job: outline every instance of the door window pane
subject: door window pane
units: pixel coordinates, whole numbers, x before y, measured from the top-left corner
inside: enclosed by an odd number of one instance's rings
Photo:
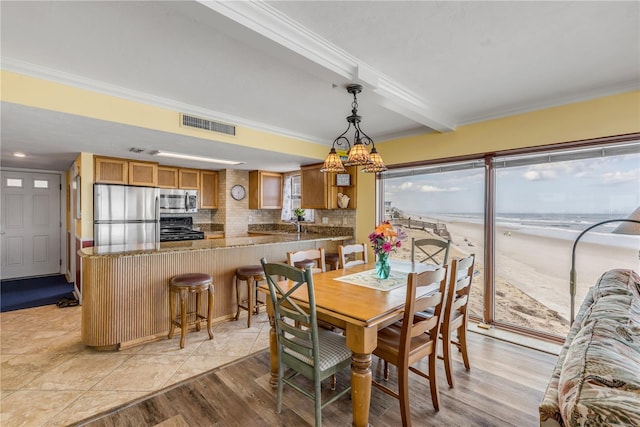
[[[23,186],[23,180],[19,178],[7,178],[6,182],[6,186],[8,187],[15,188],[22,188]]]
[[[48,180],[34,179],[33,184],[34,188],[39,189],[47,189],[49,188],[49,184]]]

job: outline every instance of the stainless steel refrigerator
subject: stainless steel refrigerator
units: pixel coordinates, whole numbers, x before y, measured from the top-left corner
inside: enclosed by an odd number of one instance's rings
[[[159,192],[158,188],[107,184],[94,184],[94,246],[115,245],[126,245],[146,243],[158,243],[160,229],[159,220],[160,216],[159,209]]]

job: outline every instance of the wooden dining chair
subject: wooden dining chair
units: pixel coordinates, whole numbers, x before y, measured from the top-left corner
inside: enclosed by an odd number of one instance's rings
[[[411,255],[411,262],[430,263],[440,265],[447,265],[449,257],[451,242],[450,240],[444,240],[436,238],[430,238],[418,239],[412,238]]]
[[[347,346],[345,336],[318,328],[313,279],[310,266],[304,270],[281,263],[268,263],[263,257],[261,261],[269,287],[269,294],[273,305],[274,323],[277,338],[278,372],[277,401],[277,413],[281,413],[283,388],[285,383],[308,398],[315,401],[315,427],[322,427],[321,410],[351,390],[350,384],[322,403],[321,382],[326,379],[332,377],[332,389],[335,389],[334,374],[351,365],[351,352]],[[313,393],[294,380],[300,374],[314,382]],[[301,292],[307,295],[308,305],[302,306],[293,299],[292,294]],[[287,279],[295,284],[285,292],[274,277]],[[287,367],[293,372],[286,377],[284,374]]]
[[[344,269],[359,265],[368,263],[367,248],[365,244],[352,244],[350,245],[340,245],[338,249],[339,249],[339,253],[340,267]]]
[[[449,284],[442,318],[441,333],[441,337],[443,341],[443,358],[447,380],[450,387],[454,387],[454,381],[452,373],[451,354],[451,345],[454,345],[461,351],[465,368],[469,370],[470,366],[467,348],[466,332],[468,323],[467,316],[467,310],[472,279],[474,269],[475,255],[473,254],[458,260],[453,260],[451,266]],[[452,340],[452,334],[455,330],[457,335],[457,340]]]
[[[287,264],[297,267],[303,271],[305,267],[313,262],[312,273],[326,272],[326,266],[324,248],[320,248],[318,249],[311,249],[292,252],[287,252]]]
[[[387,394],[399,399],[402,422],[403,426],[411,426],[408,374],[411,371],[429,380],[432,401],[435,409],[439,411],[439,395],[436,370],[438,339],[440,321],[446,288],[447,267],[445,266],[433,271],[427,271],[420,273],[410,273],[408,277],[404,315],[402,320],[378,331],[378,344],[373,354],[384,360],[384,380],[388,379],[388,363],[397,366],[398,378],[398,390],[396,391],[377,381],[372,381],[373,385]],[[419,287],[425,286],[438,283],[438,290],[434,293],[416,298],[416,292]],[[429,355],[428,366],[428,374],[411,365]],[[434,309],[434,315],[428,318],[416,314],[431,307]]]

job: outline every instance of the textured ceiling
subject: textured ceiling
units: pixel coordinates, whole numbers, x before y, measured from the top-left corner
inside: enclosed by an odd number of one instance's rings
[[[420,132],[451,131],[464,124],[640,88],[640,2],[336,2],[314,1],[261,2],[97,2],[0,2],[2,69],[110,94],[329,146],[332,140],[345,129],[351,101],[344,88],[349,82],[359,82],[366,88],[358,98],[363,129],[377,141]],[[50,111],[2,103],[1,166],[64,170],[80,151],[130,158],[132,145],[199,154],[210,153],[244,159],[243,169],[295,170],[300,164],[318,162],[311,157],[283,155]],[[19,150],[30,154],[26,160],[13,159],[10,153]],[[185,166],[208,167],[200,163],[180,163]]]

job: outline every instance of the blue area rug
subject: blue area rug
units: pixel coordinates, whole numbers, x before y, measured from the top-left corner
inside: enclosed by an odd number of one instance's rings
[[[72,283],[67,283],[66,279],[64,275],[55,275],[53,276],[40,277],[12,280],[2,280],[0,283],[0,312],[3,312],[46,305],[55,304],[63,297],[74,298],[73,291],[74,287]]]

